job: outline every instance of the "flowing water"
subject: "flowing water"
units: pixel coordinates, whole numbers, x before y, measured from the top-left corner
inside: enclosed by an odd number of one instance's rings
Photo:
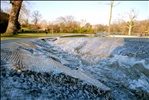
[[[11,98],[20,99],[50,99],[55,100],[59,99],[68,100],[85,100],[83,99],[92,100],[104,99],[125,100],[148,100],[149,96],[149,44],[149,39],[133,39],[113,38],[109,39],[105,38],[73,38],[75,39],[67,38],[61,38],[52,42],[51,39],[37,40],[36,39],[31,41],[35,46],[33,46],[30,48],[26,45],[23,47],[20,46],[12,52],[7,49],[2,49],[1,53],[2,55],[1,66],[2,76],[1,74],[2,86],[2,99],[13,99]],[[88,77],[94,78],[103,84],[105,91],[109,90],[108,88],[109,86],[111,95],[100,96],[95,93],[96,88],[88,85],[89,89],[78,88],[82,86],[81,81],[70,76],[69,75],[75,76],[75,71],[80,79],[83,74],[85,79],[89,79]],[[10,65],[16,66],[11,68],[17,68],[19,72],[16,71],[9,68]],[[56,72],[50,72],[52,71],[59,66],[59,69],[56,70]],[[61,70],[68,74],[56,74],[61,73]],[[54,66],[49,68],[48,66]],[[11,58],[14,60],[9,60]],[[15,59],[20,59],[16,61]],[[8,60],[9,62],[5,62]],[[59,65],[62,64],[63,66]]]
[[[112,90],[112,94],[113,98],[118,100],[122,99],[126,100],[131,99],[129,100],[136,99],[148,99],[149,97],[149,48],[149,44],[148,46],[149,40],[147,39],[120,39],[116,38],[112,39],[105,39],[105,38],[98,40],[100,39],[93,39],[84,38],[80,39],[60,39],[54,42],[54,44],[64,51],[72,55],[73,55],[74,58],[66,57],[62,57],[62,58],[67,60],[71,64],[77,64],[73,67],[78,66],[81,70],[85,71],[89,74],[93,75],[96,79],[110,87]],[[67,59],[69,58],[70,60]]]

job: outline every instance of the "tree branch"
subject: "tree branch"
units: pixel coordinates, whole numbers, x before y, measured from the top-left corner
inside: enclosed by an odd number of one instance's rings
[[[10,0],[10,2],[13,6],[14,3],[14,0]]]
[[[114,7],[119,4],[121,3],[119,2],[116,4],[112,6]]]

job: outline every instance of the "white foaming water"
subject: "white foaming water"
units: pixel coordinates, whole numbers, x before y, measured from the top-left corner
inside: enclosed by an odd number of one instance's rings
[[[142,51],[148,54],[145,49],[143,50],[139,49],[145,47],[147,50],[148,48],[145,43],[141,41],[141,46],[133,41],[129,43],[129,41],[125,41],[120,39],[113,39],[109,40],[103,39],[85,39],[63,39],[57,40],[53,42],[48,40],[34,40],[32,44],[35,44],[37,48],[28,48],[29,46],[18,47],[17,49],[12,49],[16,52],[8,52],[3,49],[2,58],[9,58],[10,63],[21,66],[21,68],[25,68],[33,72],[29,73],[30,74],[35,72],[40,72],[43,74],[38,73],[37,77],[34,79],[38,79],[40,83],[41,82],[47,82],[46,78],[49,76],[44,74],[54,71],[54,78],[48,79],[50,81],[59,80],[54,82],[68,81],[68,86],[68,90],[60,85],[56,86],[57,89],[64,88],[65,92],[57,94],[69,95],[70,98],[69,90],[73,87],[71,87],[72,83],[69,83],[70,79],[74,82],[75,85],[79,84],[79,81],[77,84],[78,78],[85,81],[81,84],[90,84],[91,83],[99,86],[107,90],[111,90],[112,97],[116,100],[126,100],[124,99],[131,100],[136,100],[137,97],[133,94],[141,93],[140,99],[147,99],[149,91],[149,60],[146,58],[136,57],[138,56],[142,56]],[[39,96],[45,95],[49,96],[53,92],[52,89],[55,89],[52,85],[48,85],[49,89],[45,94],[45,90],[46,88],[44,84],[43,88],[45,88],[43,94]],[[31,77],[36,75],[27,75],[26,74],[27,78],[21,78],[24,79],[29,79],[33,82]],[[7,89],[7,85],[11,87],[12,84],[8,85],[9,82],[3,82]],[[99,82],[101,82],[110,88],[106,88]],[[135,53],[134,55],[131,48],[136,48],[140,50],[133,49]],[[25,83],[24,87],[28,87],[30,89],[29,85]],[[94,88],[89,86],[89,89],[94,90]],[[58,75],[64,71],[64,75]],[[77,79],[72,79],[71,75]],[[20,68],[16,66],[13,67],[20,69]],[[37,83],[38,86],[43,84]],[[51,91],[51,93],[47,95],[46,93],[50,93],[48,92]],[[77,95],[80,93],[76,91]],[[88,93],[86,91],[87,96],[89,96]],[[136,44],[136,47],[132,47]],[[81,95],[84,95],[82,91]],[[147,97],[141,97],[142,95]],[[53,96],[50,98],[54,99]],[[22,87],[20,84],[20,89]],[[36,93],[36,90],[35,91],[32,92]],[[20,81],[20,78],[17,79]],[[23,83],[16,83],[21,84]],[[37,89],[36,85],[35,88]],[[10,80],[5,80],[8,81]]]
[[[97,79],[101,81],[103,81],[107,83],[114,82],[115,84],[119,83],[118,84],[123,86],[128,89],[136,91],[144,91],[145,93],[149,93],[149,60],[141,58],[140,59],[139,56],[141,57],[141,48],[145,47],[148,48],[148,45],[147,47],[145,42],[143,45],[143,41],[146,42],[145,40],[141,41],[131,40],[132,41],[118,39],[113,40],[113,44],[111,44],[111,40],[104,41],[104,39],[97,40],[87,39],[71,39],[73,40],[67,39],[61,39],[59,40],[54,42],[55,46],[57,46],[61,49],[68,53],[73,55],[79,57],[80,61],[81,61],[83,70],[84,70],[91,73]],[[120,50],[116,52],[118,53],[113,54],[111,53],[115,50]],[[119,53],[123,53],[124,51],[124,55],[119,54]],[[133,52],[129,50],[134,50],[134,55]],[[114,86],[108,85],[112,88]],[[135,45],[137,47],[132,47]],[[147,51],[146,54],[148,54]],[[75,49],[78,48],[80,49]],[[138,48],[139,48],[139,49],[135,49]],[[115,90],[118,91],[120,90]]]
[[[138,60],[132,57],[117,55],[113,56],[115,57],[109,58],[104,58],[100,60],[100,61],[101,66],[93,69],[95,69],[94,72],[96,71],[96,73],[100,73],[102,72],[102,75],[107,76],[109,77],[106,77],[106,80],[119,82],[126,87],[132,90],[139,91],[144,91],[148,93],[149,93],[149,63],[148,63],[144,60]],[[99,74],[100,77],[101,74]],[[98,70],[96,69],[99,68]],[[96,66],[98,66],[97,64]]]
[[[142,75],[139,79],[133,80],[134,81],[130,82],[130,84],[129,88],[134,90],[137,89],[144,90],[149,93],[149,80],[147,76]]]
[[[119,66],[124,66],[129,68],[135,65],[136,64],[140,64],[146,68],[147,69],[149,69],[149,63],[148,63],[143,59],[139,60],[141,59],[136,59],[133,57],[124,56],[120,55],[114,55],[114,57],[110,58],[110,62],[108,63],[112,63],[111,64],[115,62],[118,62],[119,64]],[[109,58],[108,57],[108,59],[109,59]]]

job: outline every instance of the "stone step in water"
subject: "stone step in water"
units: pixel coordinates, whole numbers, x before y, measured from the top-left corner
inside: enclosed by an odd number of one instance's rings
[[[27,82],[25,81],[30,80],[31,84],[35,83],[33,82],[39,82],[36,84],[44,84],[48,85],[48,83],[55,84],[63,84],[64,86],[68,85],[68,87],[78,90],[88,91],[90,92],[85,92],[89,94],[89,93],[97,95],[96,97],[101,98],[107,98],[105,99],[111,98],[110,89],[110,88],[106,86],[92,77],[87,75],[83,72],[79,70],[72,70],[53,59],[52,59],[49,57],[42,54],[36,50],[37,48],[37,46],[31,42],[27,40],[22,40],[24,41],[20,41],[11,43],[7,43],[3,44],[1,54],[2,59],[1,62],[4,61],[8,64],[1,66],[1,69],[9,70],[6,72],[8,73],[7,75],[3,73],[2,80],[6,80],[2,83],[7,85],[8,84],[4,82],[9,80],[6,79],[13,78],[11,79],[20,81],[19,78],[20,75],[27,75],[27,78],[29,79],[22,79],[22,81]],[[18,90],[14,87],[9,87],[12,88],[17,91]],[[18,78],[16,79],[13,77],[17,77]],[[8,76],[7,78],[4,76]],[[4,87],[8,87],[4,85]],[[20,87],[18,88],[21,88],[21,84]],[[48,55],[51,56],[51,54]],[[16,87],[17,85],[17,84],[15,85]],[[44,87],[43,85],[42,89]],[[15,93],[12,94],[15,95]],[[44,75],[46,74],[47,76]],[[20,84],[19,82],[17,83]],[[29,86],[24,86],[27,87]],[[32,86],[30,87],[33,88]],[[6,91],[1,91],[4,92]],[[63,93],[66,94],[68,93]],[[31,73],[31,77],[30,75]]]

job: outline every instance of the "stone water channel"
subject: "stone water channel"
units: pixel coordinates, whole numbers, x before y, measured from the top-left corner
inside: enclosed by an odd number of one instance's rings
[[[1,50],[1,99],[4,100],[14,99],[15,100],[35,100],[35,99],[39,100],[43,99],[44,100],[86,100],[84,99],[91,100],[148,100],[149,96],[149,40],[144,38],[136,39],[126,38],[62,38],[48,38],[44,39],[40,39],[22,40],[15,42],[1,44],[2,49]]]

